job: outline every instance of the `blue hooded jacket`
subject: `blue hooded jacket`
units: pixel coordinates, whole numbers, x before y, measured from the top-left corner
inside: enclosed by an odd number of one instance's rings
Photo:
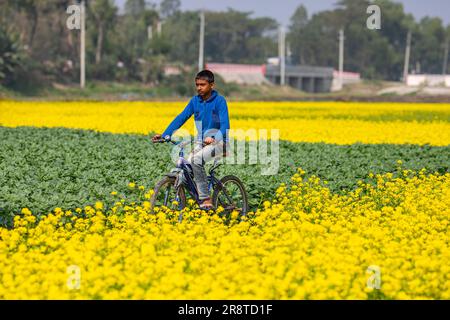
[[[197,139],[202,141],[207,137],[214,137],[216,141],[222,141],[228,142],[227,130],[229,130],[230,126],[227,102],[223,96],[219,95],[217,91],[213,90],[210,98],[204,101],[200,95],[194,96],[186,107],[171,123],[162,135],[162,137],[171,136],[177,130],[194,114],[194,118],[197,129],[199,135]]]

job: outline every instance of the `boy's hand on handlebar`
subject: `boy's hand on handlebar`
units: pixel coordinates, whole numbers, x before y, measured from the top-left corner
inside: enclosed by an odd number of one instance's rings
[[[205,137],[204,143],[205,145],[209,145],[214,143],[215,141],[215,139],[211,137],[207,137],[206,139]]]
[[[162,138],[163,137],[159,134],[158,134],[153,137],[152,138],[152,142],[155,143],[159,142]]]

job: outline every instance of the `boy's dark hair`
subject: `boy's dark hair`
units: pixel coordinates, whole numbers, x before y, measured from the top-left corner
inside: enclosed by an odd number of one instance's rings
[[[213,83],[215,82],[214,75],[211,71],[207,70],[202,70],[204,71],[199,72],[196,77],[195,80],[205,80],[209,82],[209,83]]]

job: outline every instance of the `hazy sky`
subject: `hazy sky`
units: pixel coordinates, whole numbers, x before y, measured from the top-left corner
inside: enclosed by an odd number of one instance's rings
[[[211,10],[225,10],[229,7],[243,11],[250,11],[254,12],[255,16],[267,16],[275,18],[281,23],[288,25],[289,19],[292,15],[295,9],[301,4],[305,5],[310,15],[313,13],[327,9],[332,9],[337,0],[181,0],[183,10],[193,10],[203,8]],[[414,15],[417,20],[427,15],[432,16],[437,16],[443,19],[445,24],[450,24],[450,0],[396,0],[396,2],[400,2],[404,4],[405,11]],[[126,0],[115,0],[122,7]],[[159,3],[159,0],[154,0],[149,2]]]

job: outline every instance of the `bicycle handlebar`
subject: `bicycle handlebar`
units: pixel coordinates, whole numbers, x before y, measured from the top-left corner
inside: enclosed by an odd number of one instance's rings
[[[176,146],[182,147],[182,148],[191,143],[190,141],[184,141],[176,142],[171,139],[171,137],[167,136],[169,137],[159,139],[159,140],[154,141],[154,143],[171,143]]]
[[[188,141],[183,141],[177,142],[173,141],[168,135],[168,137],[159,139],[160,140],[152,141],[155,143],[172,143],[172,144],[177,146],[184,147],[192,142]],[[206,147],[204,146],[208,145],[203,142],[202,143],[202,147]]]
[[[175,145],[176,145],[180,144],[176,142],[170,139],[172,138],[168,137],[166,138],[162,138],[158,140],[152,142],[157,143],[171,143]]]

